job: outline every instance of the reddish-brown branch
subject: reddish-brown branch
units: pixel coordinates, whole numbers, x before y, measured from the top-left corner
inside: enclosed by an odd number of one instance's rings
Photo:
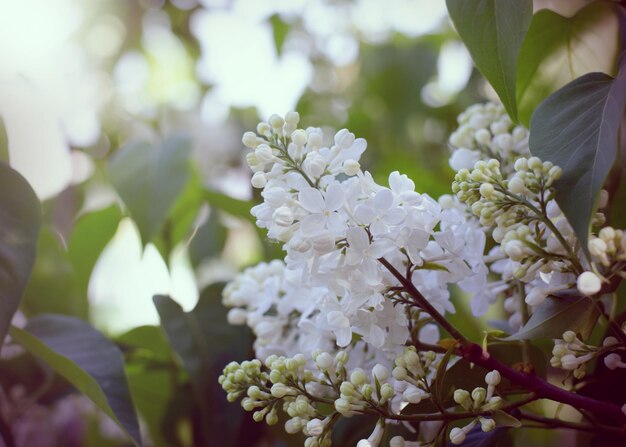
[[[400,283],[408,294],[415,300],[415,305],[423,309],[444,329],[459,342],[455,353],[467,361],[489,370],[498,370],[502,376],[534,393],[540,398],[545,398],[566,404],[578,409],[587,410],[598,416],[608,417],[621,424],[626,423],[626,417],[619,406],[609,402],[600,401],[559,388],[533,375],[523,373],[512,368],[493,357],[480,346],[469,341],[436,310],[421,293],[417,290],[415,286],[384,258],[378,259]]]

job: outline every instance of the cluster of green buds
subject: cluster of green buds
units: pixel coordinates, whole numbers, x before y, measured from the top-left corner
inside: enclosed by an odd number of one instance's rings
[[[462,169],[457,173],[452,185],[452,189],[459,199],[470,207],[473,214],[480,218],[481,224],[488,226],[495,226],[506,229],[520,223],[528,223],[541,218],[533,208],[535,203],[546,203],[552,199],[552,184],[561,176],[562,170],[550,162],[543,162],[536,156],[529,159],[523,158],[518,159],[515,164],[515,174],[509,179],[505,179],[500,170],[500,162],[494,159],[487,161],[478,161],[474,166],[474,170]]]
[[[232,402],[240,398],[242,407],[247,411],[253,411],[253,419],[258,422],[264,421],[270,426],[279,422],[278,410],[282,410],[287,416],[285,431],[291,434],[301,432],[306,436],[305,447],[330,447],[332,429],[340,414],[348,416],[364,410],[368,404],[383,405],[394,395],[393,387],[384,380],[390,375],[384,366],[376,365],[372,372],[375,386],[365,386],[367,381],[365,373],[359,369],[351,372],[349,380],[346,365],[350,357],[344,350],[332,355],[326,352],[316,351],[311,356],[312,363],[302,353],[290,358],[273,355],[268,357],[263,364],[258,360],[246,361],[241,363],[231,362],[220,377],[219,382],[227,393],[228,400]],[[361,405],[349,403],[356,401],[351,394],[348,400],[350,385],[355,392],[358,387]],[[333,404],[338,411],[332,411]]]
[[[479,423],[483,432],[489,432],[496,428],[496,421],[492,418],[485,416],[485,414],[499,410],[505,405],[505,401],[499,396],[494,395],[497,387],[501,381],[501,376],[499,372],[495,370],[486,374],[485,379],[488,388],[480,387],[475,388],[472,392],[462,389],[455,390],[454,395],[454,401],[465,410],[477,414],[477,416],[464,426],[452,428],[449,434],[451,443],[457,445],[463,443],[468,433]]]
[[[553,367],[571,371],[575,378],[580,379],[585,376],[587,363],[596,358],[608,353],[604,359],[604,363],[609,369],[626,368],[626,363],[623,363],[619,354],[613,351],[625,349],[614,336],[605,337],[601,346],[595,346],[587,344],[580,339],[574,331],[569,330],[563,333],[563,338],[555,340],[555,344],[552,351],[552,357],[549,361]]]
[[[456,174],[452,188],[459,199],[470,207],[472,213],[479,218],[482,225],[493,228],[492,236],[495,241],[501,244],[502,250],[510,259],[520,264],[514,274],[516,278],[526,282],[533,279],[537,271],[569,271],[574,270],[571,266],[573,255],[570,247],[574,246],[576,242],[574,234],[555,202],[553,184],[562,174],[561,169],[550,162],[543,162],[536,157],[518,159],[514,164],[515,173],[507,180],[500,171],[500,163],[495,159],[477,162],[472,170],[463,169]]]

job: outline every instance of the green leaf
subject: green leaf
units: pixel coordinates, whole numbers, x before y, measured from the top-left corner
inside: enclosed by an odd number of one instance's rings
[[[206,445],[225,446],[237,446],[240,438],[239,428],[243,420],[242,409],[227,402],[225,393],[217,383],[217,379],[228,362],[234,360],[240,361],[248,356],[250,344],[250,334],[241,328],[229,325],[226,318],[226,310],[221,304],[221,287],[211,287],[203,291],[196,307],[190,312],[184,312],[177,303],[167,296],[155,296],[154,301],[169,342],[179,357],[185,369],[189,374],[194,391],[194,395],[200,408]]]
[[[109,172],[111,180],[138,226],[143,242],[146,243],[152,239],[162,227],[169,212],[190,178],[190,165],[191,141],[187,138],[179,135],[168,138],[160,145],[156,147],[146,142],[131,142],[119,150],[110,161]]]
[[[491,415],[495,422],[496,422],[497,426],[518,428],[522,426],[521,422],[516,418],[505,412],[501,410],[495,410]]]
[[[597,194],[601,188],[617,156],[619,128],[626,101],[626,58],[622,58],[620,69],[616,78],[600,73],[591,73],[583,76],[568,84],[547,98],[533,113],[531,122],[529,143],[532,154],[544,160],[550,161],[563,168],[563,175],[556,183],[556,200],[573,228],[583,249],[587,251],[587,243],[590,224]]]
[[[435,394],[434,399],[440,403],[444,401],[446,397],[444,394],[444,379],[447,371],[447,367],[451,356],[455,348],[450,347],[441,359],[437,369],[435,380]]]
[[[213,209],[207,221],[198,228],[195,233],[189,244],[189,255],[192,265],[197,266],[204,260],[220,254],[225,247],[228,230],[221,224],[218,213]]]
[[[92,271],[101,253],[114,235],[122,216],[121,211],[117,205],[113,205],[103,209],[86,214],[80,217],[75,224],[68,242],[68,247],[67,254],[76,274],[77,282],[77,287],[80,294],[86,297],[88,286]]]
[[[41,315],[30,320],[24,330],[12,326],[9,333],[14,340],[32,354],[40,359],[94,402],[102,410],[113,419],[130,438],[136,446],[140,446],[141,442],[138,423],[124,372],[124,359],[119,349],[99,332],[83,321],[71,317],[56,315]]]
[[[203,195],[206,201],[213,207],[221,210],[236,217],[242,218],[255,223],[255,218],[251,215],[250,211],[254,204],[254,202],[237,199],[216,191],[207,189],[203,191]]]
[[[269,21],[272,27],[274,40],[275,45],[278,56],[282,55],[282,48],[289,30],[289,25],[280,18],[280,15],[275,14],[270,17]]]
[[[74,267],[70,261],[58,235],[50,227],[44,227],[40,235],[37,248],[37,255],[32,272],[25,290],[20,308],[28,316],[46,313],[64,314],[84,319],[88,318],[88,305],[87,294],[79,292],[77,277]]]
[[[532,113],[542,100],[550,94],[569,82],[589,72],[603,72],[614,75],[617,56],[619,52],[619,31],[618,14],[622,10],[617,4],[610,2],[594,2],[582,9],[574,17],[565,17],[546,9],[539,11],[534,15],[519,54],[517,69],[517,99],[519,118],[525,125],[529,124]]]
[[[16,171],[4,163],[0,162],[0,340],[3,340],[9,328],[12,317],[18,307],[34,264],[38,237],[41,225],[41,207],[38,199],[28,182]]]
[[[155,326],[142,326],[131,330],[116,339],[116,343],[127,353],[127,359],[126,371],[132,396],[137,409],[148,427],[151,438],[156,447],[163,447],[177,446],[181,443],[166,437],[165,428],[175,421],[166,419],[175,395],[183,392],[178,385],[179,370],[171,361],[171,350],[160,328]]]
[[[590,298],[585,297],[563,298],[548,297],[546,302],[537,308],[535,310],[526,324],[521,328],[519,332],[505,339],[506,340],[519,340],[549,338],[561,338],[564,332],[568,330],[572,330],[581,334],[584,338],[588,337],[594,327],[599,315],[599,311]]]
[[[517,122],[516,89],[516,77],[518,53],[530,24],[533,12],[532,0],[446,0],[447,7],[451,18],[461,38],[467,47],[477,68],[490,83],[498,94],[512,120]]]

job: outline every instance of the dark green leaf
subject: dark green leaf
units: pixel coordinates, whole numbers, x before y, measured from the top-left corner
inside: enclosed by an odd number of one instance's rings
[[[124,359],[119,349],[99,332],[83,321],[71,317],[56,315],[42,315],[31,319],[24,330],[12,327],[10,331],[11,337],[33,355],[39,358],[89,398],[118,424],[122,430],[129,435],[135,445],[141,445],[138,423],[124,372]]]
[[[88,305],[86,287],[83,294],[79,291],[76,272],[59,238],[50,228],[45,227],[41,232],[38,244],[38,251],[33,270],[25,291],[21,305],[21,310],[28,316],[46,313],[64,314],[84,319],[88,318]]]
[[[610,2],[594,2],[580,10],[574,17],[564,17],[552,11],[545,9],[534,15],[525,39],[520,51],[517,68],[517,99],[519,119],[525,126],[529,124],[532,113],[543,99],[562,86],[586,73],[600,71],[612,75],[615,71],[615,63],[619,50],[619,34],[618,13],[622,10],[617,4]]]
[[[4,339],[13,316],[18,307],[34,264],[38,237],[41,225],[41,207],[38,199],[27,181],[17,172],[4,163],[0,162],[0,340]]]
[[[236,446],[243,435],[238,432],[243,419],[242,409],[227,402],[223,391],[217,383],[217,379],[226,364],[233,360],[242,361],[248,354],[250,343],[250,335],[240,327],[228,325],[226,318],[226,310],[221,304],[221,287],[211,287],[203,292],[196,307],[190,312],[184,312],[180,306],[170,298],[165,296],[155,296],[154,301],[170,344],[181,360],[191,379],[195,397],[199,405],[207,444],[219,446]]]
[[[588,337],[594,327],[600,312],[589,297],[562,298],[548,297],[546,302],[537,308],[535,310],[526,324],[519,332],[504,340],[516,340],[550,338],[562,338],[563,333],[568,330],[572,330],[581,334],[584,338]]]
[[[71,235],[68,242],[68,253],[69,259],[76,273],[77,283],[77,287],[80,294],[86,297],[88,286],[92,271],[102,251],[115,234],[119,223],[122,217],[121,211],[117,205],[112,205],[106,208],[86,214],[80,217],[75,224]]]
[[[557,192],[556,200],[575,231],[582,248],[586,250],[590,224],[597,194],[602,187],[608,173],[616,158],[620,123],[626,101],[626,58],[623,58],[616,79],[601,73],[591,73],[583,76],[568,84],[547,98],[534,112],[531,121],[529,146],[532,154],[544,160],[550,161],[563,168],[563,175],[556,185]]]
[[[533,8],[532,0],[446,0],[449,13],[460,36],[470,52],[477,68],[490,83],[498,94],[513,122],[517,120],[516,91],[516,82],[517,60],[519,51],[531,21]]]
[[[188,138],[181,136],[174,136],[165,140],[159,147],[143,142],[132,142],[123,147],[112,159],[109,166],[109,172],[111,180],[138,226],[143,242],[146,243],[152,239],[161,228],[170,210],[190,178],[190,163],[191,143]]]
[[[445,376],[447,371],[447,367],[451,356],[454,350],[454,347],[449,348],[441,359],[439,365],[437,369],[435,380],[435,392],[434,399],[438,402],[443,402],[447,396],[444,394]]]

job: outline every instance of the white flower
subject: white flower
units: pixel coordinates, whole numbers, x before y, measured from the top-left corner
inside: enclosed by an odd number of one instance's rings
[[[406,214],[404,210],[398,206],[394,206],[394,196],[391,190],[385,188],[377,192],[372,200],[358,205],[355,209],[354,214],[355,218],[362,224],[369,225],[370,231],[373,235],[379,235],[387,233],[390,226],[398,225],[402,223]]]
[[[345,195],[343,189],[340,184],[336,183],[328,187],[324,196],[320,190],[311,187],[301,190],[298,196],[298,199],[303,208],[310,213],[301,221],[300,230],[305,237],[312,237],[321,233],[323,229],[328,229],[332,232],[340,233],[342,231],[344,219],[337,211],[341,208],[345,200]]]

